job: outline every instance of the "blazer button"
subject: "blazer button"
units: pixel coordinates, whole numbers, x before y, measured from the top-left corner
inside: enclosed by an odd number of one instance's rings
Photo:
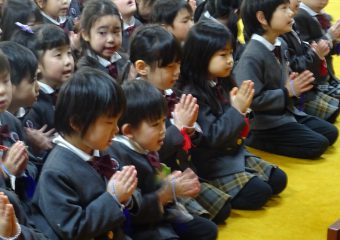
[[[238,138],[240,139],[237,139],[237,145],[241,145],[243,142],[242,138]]]
[[[114,235],[112,231],[109,231],[107,234],[108,239],[113,239]]]

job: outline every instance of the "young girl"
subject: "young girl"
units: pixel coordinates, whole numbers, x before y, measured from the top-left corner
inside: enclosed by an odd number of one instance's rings
[[[307,69],[312,72],[315,78],[314,88],[305,93],[298,99],[294,99],[294,103],[297,108],[309,114],[326,120],[332,123],[335,122],[339,113],[339,100],[328,95],[319,90],[318,85],[323,83],[327,73],[326,62],[325,57],[330,51],[327,40],[320,40],[318,43],[314,42],[311,45],[301,40],[299,34],[296,30],[296,23],[291,31],[282,35],[280,39],[287,44],[287,52],[286,56],[288,57],[289,65],[292,71],[300,73]],[[290,0],[290,8],[295,16],[299,7],[299,0]]]
[[[44,24],[36,29],[33,34],[35,37],[33,49],[38,57],[38,77],[40,89],[38,100],[33,106],[23,120],[24,126],[36,129],[41,129],[46,123],[47,127],[46,131],[54,128],[54,110],[57,93],[62,84],[68,80],[74,71],[74,61],[71,52],[69,39],[67,34],[60,28],[51,24]]]
[[[137,9],[135,0],[113,0],[122,16],[123,23],[122,42],[122,50],[126,52],[129,52],[129,40],[132,34],[135,30],[137,28],[143,24],[138,20],[138,19],[134,17],[135,12],[136,13]]]
[[[157,0],[154,5],[152,11],[151,18],[151,22],[159,24],[163,26],[174,35],[176,39],[180,42],[184,42],[187,37],[189,31],[193,24],[192,18],[193,16],[193,11],[189,3],[189,1],[185,0]]]
[[[3,13],[0,23],[0,27],[2,31],[1,40],[3,41],[10,40],[10,38],[13,33],[17,29],[14,23],[19,22],[26,25],[34,25],[42,22],[42,16],[34,3],[30,0],[8,0],[4,6]]]
[[[83,55],[84,55],[79,61],[78,66],[90,66],[106,72],[119,82],[122,82],[125,77],[125,71],[129,65],[127,58],[117,52],[121,46],[122,40],[122,20],[119,12],[114,3],[110,0],[99,1],[91,0],[86,2],[82,14],[80,21],[82,47]]]
[[[119,125],[121,134],[115,138],[109,150],[110,154],[116,158],[123,165],[135,165],[138,175],[138,187],[141,191],[142,197],[142,202],[140,210],[136,216],[132,218],[131,235],[133,239],[216,239],[217,233],[217,228],[215,224],[208,220],[197,216],[193,217],[184,209],[178,212],[178,205],[177,198],[196,196],[201,188],[197,176],[189,169],[183,172],[177,171],[171,174],[166,172],[166,167],[160,163],[156,153],[166,142],[164,141],[165,135],[165,120],[167,112],[167,105],[163,96],[156,88],[146,81],[140,80],[132,80],[123,85],[124,93],[127,99],[127,104],[126,111],[120,120]]]
[[[117,122],[125,108],[125,99],[121,88],[114,82],[110,76],[100,71],[85,67],[76,72],[70,81],[62,87],[56,107],[56,129],[60,135],[55,140],[56,145],[50,153],[43,168],[32,203],[33,208],[32,217],[38,228],[51,239],[107,239],[125,239],[121,227],[124,220],[123,208],[125,207],[138,210],[138,200],[132,194],[137,185],[136,171],[133,166],[126,166],[120,170],[116,160],[111,159],[108,155],[99,157],[99,151],[106,149],[114,136],[118,132]]]
[[[195,99],[190,94],[181,96],[181,98],[177,98],[176,94],[171,90],[179,75],[179,64],[181,52],[181,47],[172,34],[159,25],[148,25],[139,29],[131,40],[130,59],[134,65],[139,77],[149,82],[162,92],[168,103],[167,126],[165,141],[164,145],[160,150],[160,159],[173,169],[178,169],[183,171],[187,168],[193,168],[190,159],[189,149],[192,141],[193,145],[197,145],[201,138],[200,127],[195,123],[197,118],[198,110],[198,106]],[[221,191],[202,181],[200,194],[195,198],[197,201],[191,201],[185,205],[192,213],[207,216],[218,223],[223,222],[229,216],[230,210],[229,196]]]
[[[200,109],[197,121],[202,129],[202,139],[198,146],[192,149],[192,159],[199,177],[228,194],[232,196],[231,204],[233,208],[246,209],[260,209],[273,194],[278,194],[285,188],[287,180],[286,174],[280,169],[249,153],[243,145],[244,129],[246,125],[245,117],[254,93],[253,84],[250,80],[243,82],[238,90],[230,77],[233,65],[231,35],[224,25],[211,20],[204,20],[196,24],[192,29],[184,46],[180,79],[177,88],[186,93],[191,93],[197,98]]]
[[[255,89],[255,96],[253,101],[251,107],[254,112],[254,118],[251,127],[251,131],[245,143],[252,147],[277,154],[300,158],[313,159],[319,158],[327,149],[331,145],[335,142],[338,136],[338,131],[336,127],[326,121],[307,114],[293,106],[293,99],[308,91],[313,87],[314,79],[313,75],[310,71],[306,70],[301,73],[292,73],[288,76],[287,64],[284,52],[280,46],[281,42],[277,38],[281,35],[292,30],[293,18],[293,14],[289,7],[289,0],[271,0],[264,3],[259,0],[244,0],[241,9],[241,13],[246,34],[250,39],[242,55],[235,68],[235,75],[236,81],[240,84],[246,79],[250,79],[254,81]]]
[[[67,16],[69,7],[70,5],[70,1],[68,0],[35,0],[35,2],[39,8],[43,17],[43,21],[44,23],[53,24],[60,27],[67,32],[72,31],[73,29],[74,24],[72,18]]]

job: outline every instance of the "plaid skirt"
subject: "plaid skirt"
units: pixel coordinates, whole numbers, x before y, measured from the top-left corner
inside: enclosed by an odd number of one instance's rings
[[[201,216],[209,219],[213,219],[225,204],[225,203],[231,199],[231,196],[206,182],[201,182],[201,190],[199,194],[195,199],[191,198],[181,198],[180,201],[186,208],[191,214]]]
[[[332,114],[338,110],[339,100],[322,92],[318,91],[316,94],[316,96],[313,100],[303,103],[302,109],[300,109],[301,107],[301,101],[303,101],[303,97],[301,97],[298,101],[296,106],[301,110],[310,115],[318,117],[322,119],[327,120]]]
[[[273,168],[276,168],[276,166],[265,161],[255,156],[245,156],[245,171],[214,179],[207,182],[212,185],[231,196],[232,198],[236,196],[239,192],[246,184],[250,179],[254,177],[258,177],[264,181],[268,181],[270,175]]]

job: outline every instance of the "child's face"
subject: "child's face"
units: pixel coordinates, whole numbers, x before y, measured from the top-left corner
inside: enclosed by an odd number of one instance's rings
[[[173,33],[177,40],[181,42],[186,40],[188,33],[190,29],[193,25],[192,16],[186,8],[182,8],[178,13],[175,18],[172,26],[167,26],[167,29],[171,32]]]
[[[293,12],[290,8],[289,3],[285,3],[287,4],[281,4],[277,7],[272,16],[272,18],[270,22],[270,32],[276,34],[274,35],[279,35],[292,31],[293,19]]]
[[[36,0],[37,3],[40,8],[41,9],[48,15],[53,18],[56,19],[60,16],[66,16],[67,14],[70,3],[70,0]]]
[[[233,60],[232,49],[230,45],[229,45],[225,47],[227,48],[218,51],[212,56],[209,63],[208,68],[209,75],[213,78],[221,77],[225,77],[229,76],[232,70],[233,66]]]
[[[96,121],[91,124],[83,137],[79,138],[77,143],[75,145],[82,150],[87,153],[92,153],[93,150],[104,150],[110,145],[112,140],[115,135],[119,130],[117,123],[120,116],[110,117],[103,115],[96,119]]]
[[[173,62],[165,67],[161,67],[163,68],[157,66],[154,68],[149,67],[148,74],[147,72],[146,80],[160,90],[164,90],[172,88],[176,81],[178,80],[180,71],[180,64],[176,62]]]
[[[163,117],[155,121],[150,122],[146,121],[142,121],[138,127],[136,128],[132,128],[129,137],[136,142],[144,149],[150,151],[157,151],[160,149],[164,142],[166,128],[165,127],[165,117]]]
[[[135,13],[137,9],[135,0],[113,0],[113,1],[116,5],[120,13],[122,14],[123,18],[127,18],[131,17]]]
[[[328,2],[328,0],[302,0],[302,2],[308,6],[313,10],[316,12],[320,12],[321,10],[327,6]]]
[[[12,98],[12,85],[10,80],[10,76],[9,72],[3,72],[1,73],[0,74],[0,112],[3,112],[7,110],[11,102]]]
[[[299,9],[299,6],[301,2],[301,0],[290,0],[290,8],[293,12],[294,17],[297,13]]]
[[[39,94],[39,86],[37,82],[37,80],[32,81],[31,77],[28,73],[27,76],[21,81],[19,85],[16,86],[12,85],[13,92],[13,96],[12,103],[14,103],[14,101],[17,106],[24,107],[31,107],[35,101],[36,101]]]
[[[41,72],[43,80],[53,88],[59,88],[63,83],[69,79],[72,74],[74,70],[74,60],[71,51],[70,46],[66,45],[61,47],[46,50],[40,60],[39,65],[39,69]]]
[[[110,61],[112,55],[120,48],[122,40],[122,32],[121,23],[120,19],[116,16],[112,15],[107,15],[99,18],[97,20],[92,26],[89,35],[84,32],[82,36],[83,36],[84,40],[88,42],[93,50],[100,56]]]

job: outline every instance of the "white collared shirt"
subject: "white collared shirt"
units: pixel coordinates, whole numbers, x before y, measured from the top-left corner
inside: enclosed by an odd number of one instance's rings
[[[130,27],[133,27],[134,26],[136,21],[135,22],[135,18],[136,17],[132,16],[129,21],[125,22],[124,20],[123,25],[123,30],[125,30]]]
[[[42,91],[47,94],[52,94],[55,90],[49,85],[43,82],[39,81],[38,82],[39,86]]]
[[[65,148],[66,148],[71,151],[77,155],[82,159],[85,161],[88,161],[92,159],[93,156],[97,156],[99,156],[99,150],[94,150],[93,154],[94,155],[92,156],[88,154],[80,149],[76,147],[67,141],[61,136],[60,135],[53,139],[53,143],[54,143]]]
[[[123,135],[118,135],[113,138],[113,141],[115,141],[119,142],[123,144],[132,150],[138,153],[143,154],[145,155],[149,153],[149,151],[142,148],[138,143],[127,137]]]
[[[269,51],[273,51],[274,50],[276,46],[281,46],[281,42],[277,37],[274,44],[274,45],[267,40],[263,37],[257,34],[253,34],[251,38],[251,39],[261,42]]]

